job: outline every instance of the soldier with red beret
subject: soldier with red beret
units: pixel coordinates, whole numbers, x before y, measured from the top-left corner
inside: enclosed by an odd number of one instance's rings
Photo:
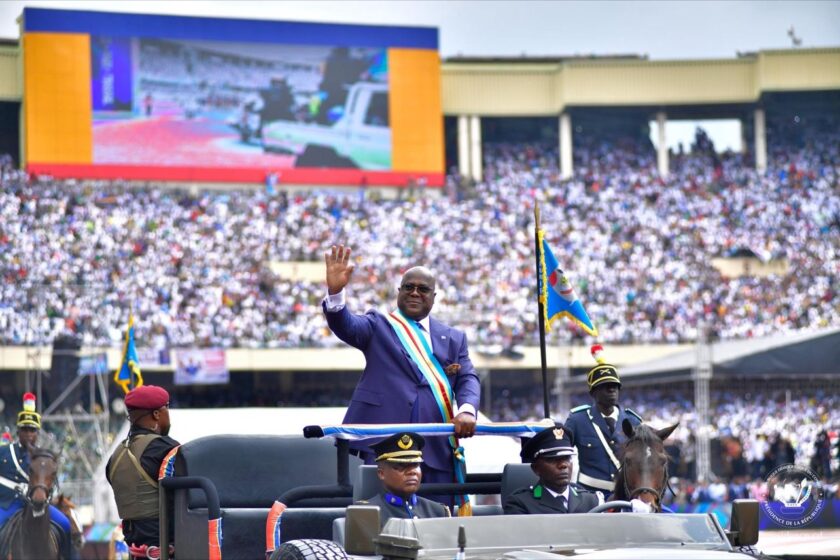
[[[179,446],[178,442],[168,436],[170,430],[169,405],[169,394],[164,388],[150,385],[144,385],[131,390],[125,397],[128,418],[131,424],[128,436],[113,453],[106,467],[106,476],[113,489],[119,514],[123,521],[123,531],[126,543],[139,547],[159,547],[159,527],[158,480],[162,462],[172,449]],[[170,536],[175,532],[170,528]]]

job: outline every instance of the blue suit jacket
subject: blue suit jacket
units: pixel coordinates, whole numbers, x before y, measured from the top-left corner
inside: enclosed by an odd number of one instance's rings
[[[625,418],[635,426],[641,423],[641,418],[634,412],[618,404],[619,414],[615,431],[611,436],[605,420],[596,407],[589,405],[573,408],[564,425],[572,431],[572,442],[578,451],[579,472],[591,477],[610,483],[614,483],[617,471],[595,430],[593,424],[599,427],[607,443],[612,449],[615,456],[620,460],[620,453],[627,439],[622,430],[622,423]]]
[[[346,307],[336,312],[325,312],[328,325],[338,338],[363,352],[366,360],[366,367],[358,383],[344,419],[344,423],[391,423],[444,422],[430,387],[403,347],[385,316],[374,310],[362,315],[351,314]],[[430,331],[433,352],[443,368],[455,363],[460,364],[460,371],[448,378],[458,405],[469,403],[478,411],[480,396],[480,383],[468,354],[466,335],[462,332],[430,318]],[[447,437],[427,437],[423,455],[424,462],[433,469],[453,471],[453,458]],[[371,441],[351,442],[353,448],[368,452]]]

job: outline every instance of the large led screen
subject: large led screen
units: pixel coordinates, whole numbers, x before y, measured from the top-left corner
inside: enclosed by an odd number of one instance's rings
[[[25,125],[27,166],[32,170],[65,176],[253,182],[272,176],[289,183],[403,184],[420,179],[433,187],[443,183],[443,142],[437,33],[432,29],[191,18],[27,9],[24,14]]]

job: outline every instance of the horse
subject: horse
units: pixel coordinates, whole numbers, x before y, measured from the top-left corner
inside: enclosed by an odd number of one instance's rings
[[[628,440],[624,445],[614,490],[611,500],[628,501],[638,498],[651,506],[654,512],[662,512],[662,498],[665,490],[668,486],[668,456],[665,450],[664,441],[676,429],[678,423],[657,431],[644,423],[635,427],[626,418],[622,424],[622,429]]]
[[[82,524],[76,511],[76,505],[72,502],[71,497],[60,492],[54,501],[55,507],[65,515],[69,520],[71,529],[70,536],[72,545],[77,551],[81,551],[85,541]]]
[[[61,529],[50,522],[49,509],[50,500],[57,481],[58,459],[56,454],[45,449],[29,447],[30,464],[28,471],[29,480],[28,489],[23,497],[25,502],[24,507],[7,520],[0,533],[0,556],[5,560],[60,560],[62,556],[62,538]]]

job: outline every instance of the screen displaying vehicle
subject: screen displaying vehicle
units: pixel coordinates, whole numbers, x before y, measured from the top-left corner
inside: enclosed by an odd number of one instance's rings
[[[25,135],[28,169],[59,176],[211,181],[262,182],[269,176],[282,183],[385,184],[401,185],[416,180],[434,187],[443,183],[443,140],[437,31],[430,29],[133,15],[26,8],[24,13]]]

